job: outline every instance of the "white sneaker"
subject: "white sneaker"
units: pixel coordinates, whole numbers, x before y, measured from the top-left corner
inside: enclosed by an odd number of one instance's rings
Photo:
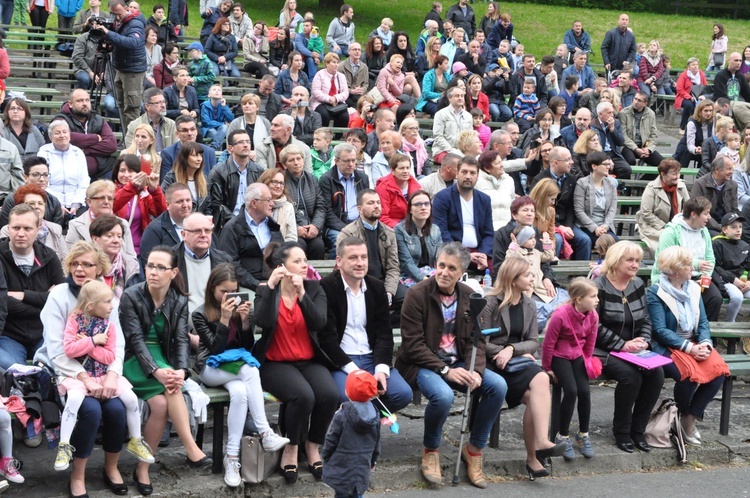
[[[9,487],[9,484],[7,480],[3,480],[1,481],[0,482],[0,494],[4,493]]]
[[[262,435],[262,444],[264,451],[269,452],[273,452],[281,449],[288,444],[290,440],[277,434],[274,431],[270,430]]]
[[[224,481],[228,487],[237,487],[242,484],[242,480],[240,475],[240,471],[241,465],[238,458],[230,458],[225,456],[223,462],[225,470]]]

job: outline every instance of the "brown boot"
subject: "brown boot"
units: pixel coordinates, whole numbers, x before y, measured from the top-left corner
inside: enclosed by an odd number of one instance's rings
[[[479,488],[487,488],[487,482],[484,477],[482,467],[482,456],[473,456],[468,453],[468,445],[464,445],[461,451],[461,455],[467,466],[467,472],[470,482],[475,486]]]
[[[424,477],[430,484],[437,485],[442,485],[442,480],[441,469],[439,456],[439,452],[435,451],[436,452],[427,452],[423,454],[421,465],[421,470]]]

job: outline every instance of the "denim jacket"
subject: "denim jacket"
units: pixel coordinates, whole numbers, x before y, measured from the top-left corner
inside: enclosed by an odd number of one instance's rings
[[[415,282],[419,282],[425,277],[425,273],[417,266],[421,256],[421,245],[419,235],[409,235],[405,228],[405,222],[401,221],[395,226],[395,231],[399,255],[401,278],[412,278]],[[429,260],[433,267],[437,252],[443,244],[440,228],[433,223],[429,234],[426,238],[426,243],[429,254]]]

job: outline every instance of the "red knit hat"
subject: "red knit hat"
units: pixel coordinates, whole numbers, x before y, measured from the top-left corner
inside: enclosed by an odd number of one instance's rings
[[[364,402],[369,401],[377,395],[377,383],[373,375],[366,371],[362,370],[355,370],[348,375],[345,386],[345,390],[348,397],[351,401]]]

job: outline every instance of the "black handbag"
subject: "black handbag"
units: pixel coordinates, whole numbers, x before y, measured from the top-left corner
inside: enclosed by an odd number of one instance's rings
[[[525,356],[519,356],[511,358],[507,363],[504,370],[508,373],[515,373],[524,370],[532,365],[536,365],[535,360]]]
[[[326,109],[329,113],[330,114],[337,114],[343,111],[347,110],[348,107],[347,104],[342,102],[335,105],[336,106],[329,104],[323,104]]]
[[[692,96],[697,101],[701,96],[708,95],[712,94],[714,90],[713,85],[707,85],[693,84],[691,87],[690,92]]]

